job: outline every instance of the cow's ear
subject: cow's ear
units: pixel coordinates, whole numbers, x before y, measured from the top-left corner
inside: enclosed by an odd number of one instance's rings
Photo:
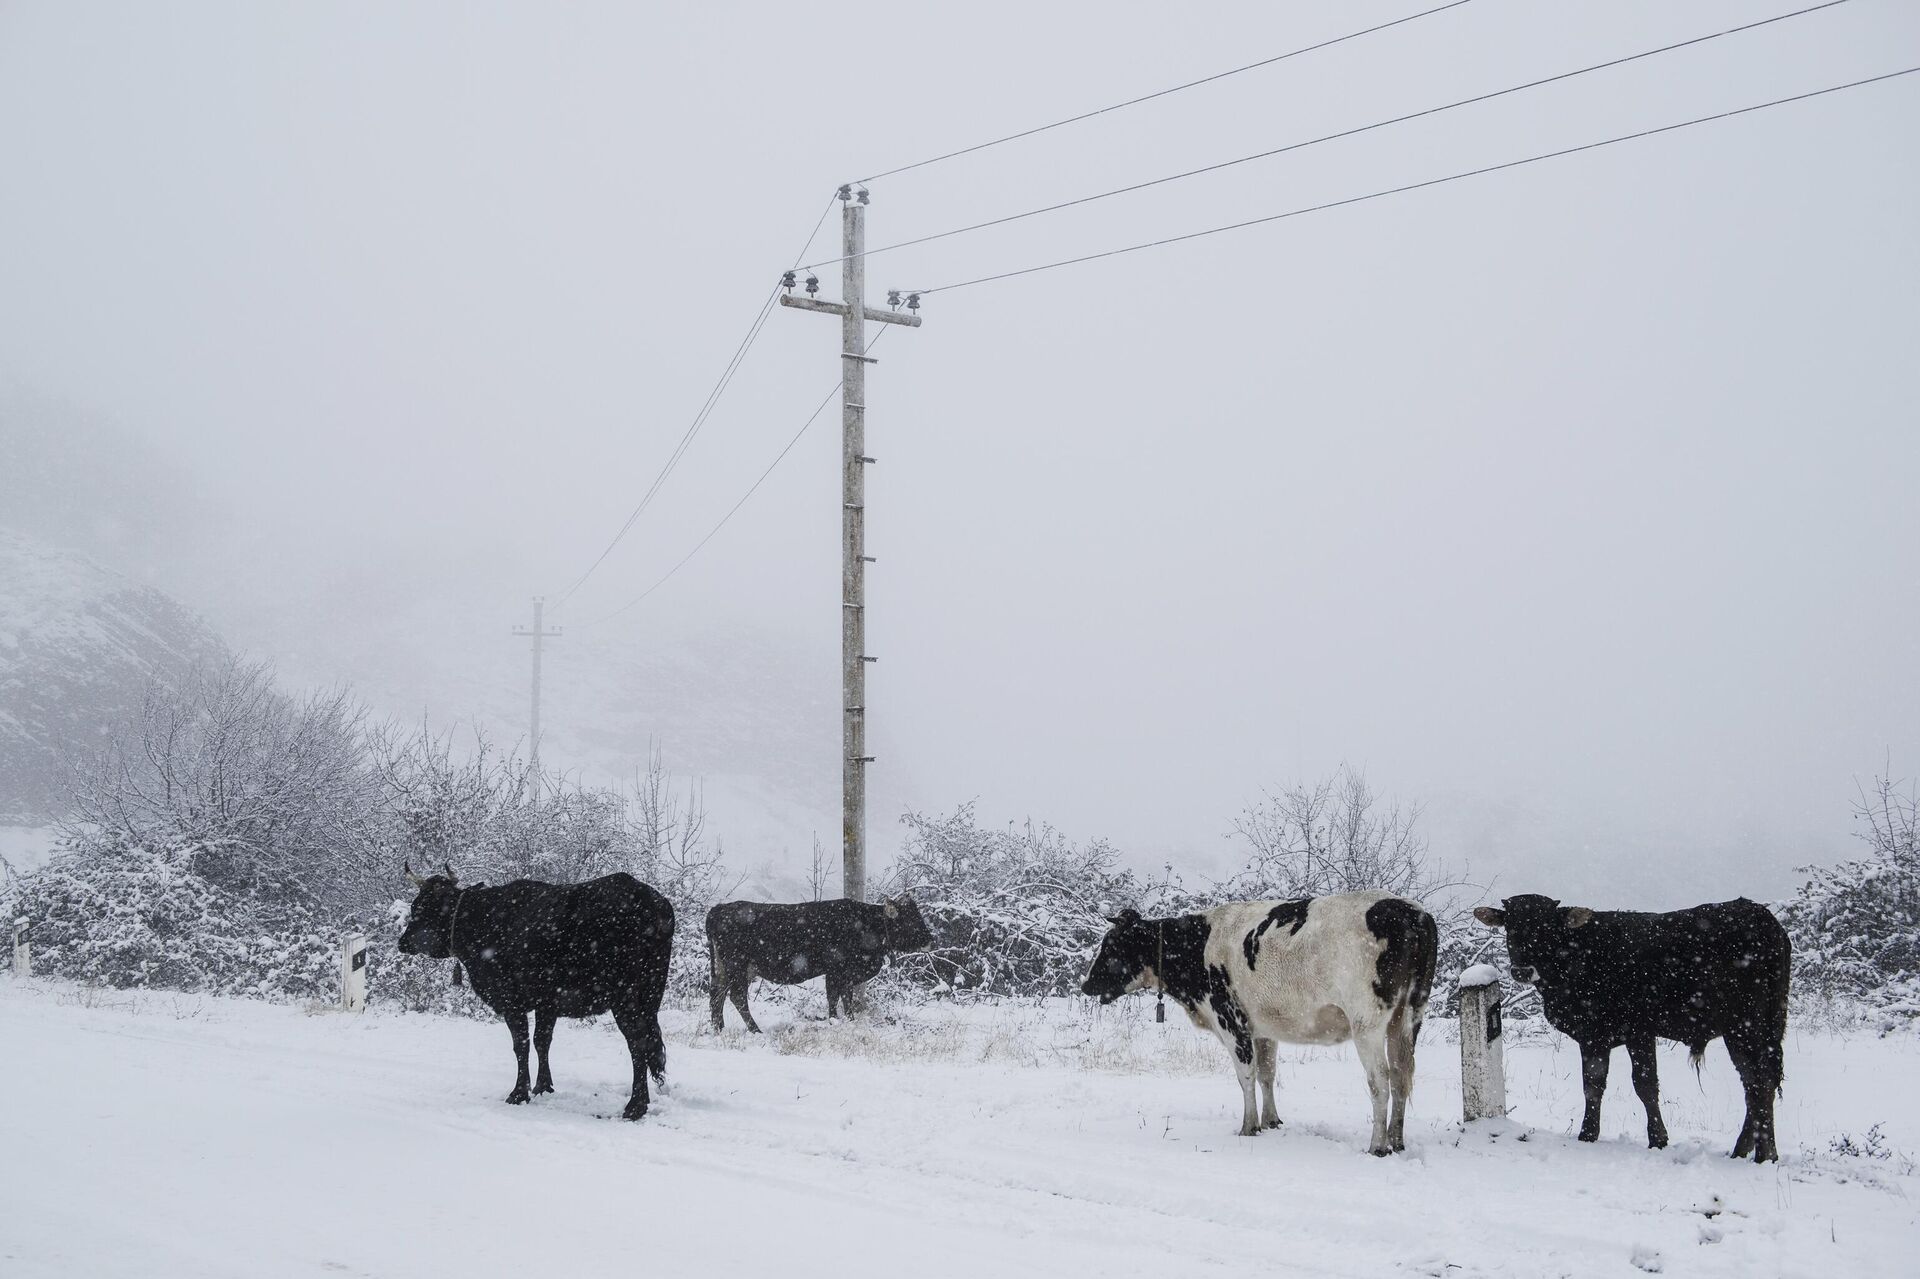
[[[1109,917],[1109,922],[1117,926],[1124,926],[1140,922],[1141,917],[1137,911],[1131,908],[1125,908],[1116,916]]]
[[[1488,906],[1481,906],[1474,909],[1473,914],[1478,921],[1489,928],[1503,928],[1506,924],[1506,915],[1504,910]]]
[[[889,918],[897,918],[899,913],[897,905],[891,900],[887,900],[884,904],[885,915]]]
[[[1583,927],[1592,922],[1595,913],[1590,909],[1583,907],[1573,907],[1568,909],[1566,917],[1567,927],[1575,929]]]

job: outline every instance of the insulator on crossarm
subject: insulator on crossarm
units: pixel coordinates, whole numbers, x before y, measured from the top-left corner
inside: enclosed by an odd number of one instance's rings
[[[900,307],[901,303],[901,295],[899,290],[888,290],[887,299],[890,309],[897,311]]]
[[[819,288],[819,279],[817,275],[810,273],[806,279],[805,284],[805,290],[809,296],[817,295]]]
[[[839,188],[837,194],[838,198],[843,202],[852,199],[852,193],[851,184],[842,184]]]
[[[856,193],[857,202],[864,206],[870,204],[869,193],[865,187],[860,187]]]
[[[920,293],[916,292],[912,292],[908,294],[907,306],[910,312],[917,312],[920,308]]]
[[[792,289],[796,284],[796,272],[793,270],[788,270],[783,274],[781,282],[783,289],[790,293]]]

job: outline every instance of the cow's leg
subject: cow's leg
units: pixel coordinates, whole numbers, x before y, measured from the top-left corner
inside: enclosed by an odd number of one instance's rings
[[[1249,1137],[1257,1135],[1260,1129],[1255,1090],[1254,1042],[1250,1036],[1239,1036],[1222,1032],[1221,1037],[1232,1055],[1236,1077],[1242,1093],[1243,1111],[1239,1135]]]
[[[1633,1086],[1645,1109],[1649,1147],[1655,1149],[1664,1148],[1668,1143],[1668,1135],[1659,1107],[1657,1067],[1654,1040],[1650,1035],[1628,1041],[1627,1047],[1629,1055]]]
[[[505,1099],[508,1104],[523,1104],[529,1100],[529,1038],[526,1012],[513,1012],[504,1015],[511,1036],[517,1064],[517,1073],[515,1086]]]
[[[844,1014],[848,987],[843,975],[836,969],[828,968],[823,976],[828,1007],[827,1014],[830,1021],[836,1016],[836,1008]]]
[[[1407,1011],[1403,1008],[1387,1025],[1386,1039],[1391,1095],[1391,1109],[1388,1127],[1388,1139],[1393,1151],[1405,1150],[1404,1135],[1405,1112],[1413,1084],[1414,1064],[1414,1035],[1418,1032]]]
[[[536,1010],[533,1034],[533,1045],[538,1055],[538,1074],[532,1091],[535,1095],[554,1092],[554,1086],[550,1069],[549,1053],[556,1020],[555,1014],[547,1010]]]
[[[1780,1084],[1779,1049],[1763,1045],[1756,1047],[1730,1036],[1725,1042],[1742,1081],[1746,1105],[1746,1117],[1732,1153],[1733,1158],[1744,1158],[1751,1154],[1757,1162],[1773,1161],[1778,1159],[1774,1130],[1774,1098]]]
[[[1585,1107],[1578,1139],[1584,1142],[1598,1141],[1601,1107],[1609,1070],[1610,1045],[1581,1043],[1583,1085]]]
[[[637,1120],[643,1117],[649,1108],[648,1061],[652,1044],[649,1034],[651,1019],[638,1007],[623,1007],[613,1009],[616,1023],[629,1047],[633,1073],[633,1084],[629,1101],[621,1114],[624,1119]]]
[[[1394,1149],[1390,1142],[1388,1125],[1391,1079],[1386,1041],[1386,1026],[1383,1022],[1357,1025],[1353,1028],[1353,1041],[1366,1074],[1372,1109],[1372,1128],[1368,1152],[1378,1156],[1390,1155]]]
[[[1260,1109],[1259,1126],[1263,1129],[1278,1128],[1282,1122],[1278,1116],[1274,1089],[1276,1070],[1277,1046],[1273,1039],[1255,1039],[1256,1074],[1260,1088]]]
[[[718,1033],[724,1030],[724,1008],[728,991],[725,965],[716,952],[710,952],[710,978],[709,989],[710,1011],[713,1030]]]
[[[1742,1160],[1752,1153],[1755,1145],[1755,1133],[1756,1111],[1753,1085],[1755,1064],[1745,1046],[1732,1037],[1728,1037],[1725,1042],[1730,1056],[1743,1085],[1745,1100],[1745,1118],[1730,1157]]]
[[[748,1030],[753,1033],[760,1033],[760,1029],[754,1019],[749,1006],[749,997],[751,977],[751,969],[745,965],[737,965],[728,970],[728,994],[736,1009],[740,1014]]]

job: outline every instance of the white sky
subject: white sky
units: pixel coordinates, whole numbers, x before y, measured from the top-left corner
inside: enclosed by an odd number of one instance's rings
[[[1606,883],[1610,858],[1659,850],[1705,890],[1771,892],[1793,863],[1845,852],[1853,777],[1920,761],[1916,362],[1920,341],[1920,76],[1616,148],[1143,254],[929,298],[921,331],[889,335],[870,378],[873,718],[919,802],[1042,818],[1140,850],[1216,850],[1230,815],[1263,787],[1355,761],[1393,794],[1540,813],[1576,837],[1502,872],[1507,890]],[[556,594],[597,554],[684,429],[759,301],[840,181],[1418,10],[1421,3],[1323,5],[0,5],[0,386],[137,439],[200,515],[200,535],[169,534],[170,579],[244,643],[405,651],[423,614],[482,619],[437,665],[491,664],[531,593]],[[873,245],[1309,137],[1788,10],[1781,4],[1477,0],[1452,13],[873,186]],[[869,287],[930,285],[1360,193],[1920,63],[1920,5],[1859,0],[1831,12],[1229,172],[872,260]],[[812,654],[829,705],[837,677],[838,415],[831,409],[738,518],[637,616],[636,643],[664,627],[772,629]],[[677,559],[745,489],[837,375],[833,322],[781,311],[658,503],[558,619],[575,626],[628,599]]]

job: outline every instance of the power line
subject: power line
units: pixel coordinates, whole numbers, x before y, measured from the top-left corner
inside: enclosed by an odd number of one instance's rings
[[[799,428],[745,492],[709,531],[669,570],[637,596],[610,612],[581,626],[597,626],[629,611],[662,587],[708,544],[756,492],[815,422],[841,388],[841,382],[835,382]],[[866,345],[862,353],[869,353],[887,332],[884,328]]]
[[[780,287],[776,284],[768,293],[721,374],[649,487],[602,551],[560,596],[555,605],[556,612],[602,564],[645,512],[718,404],[760,333],[773,309]],[[807,255],[838,195],[829,198],[800,252],[795,257],[796,264]]]
[[[1844,5],[1850,0],[1828,0],[1808,7],[1470,97],[1192,169],[869,249],[868,257],[898,249],[920,245],[1140,191],[1266,159],[1567,80]],[[840,261],[836,258],[807,264],[806,269],[814,269]]]
[[[923,296],[1027,275],[1164,246],[1441,185],[1665,133],[1861,87],[1920,72],[1920,65],[1892,72],[1602,140],[1351,197],[1197,231],[1014,270],[917,290]]]
[[[1471,0],[1452,0],[1436,7],[1227,70],[1100,108],[883,171],[857,180],[865,184],[1073,124],[1273,64],[1425,18],[1467,4]]]

